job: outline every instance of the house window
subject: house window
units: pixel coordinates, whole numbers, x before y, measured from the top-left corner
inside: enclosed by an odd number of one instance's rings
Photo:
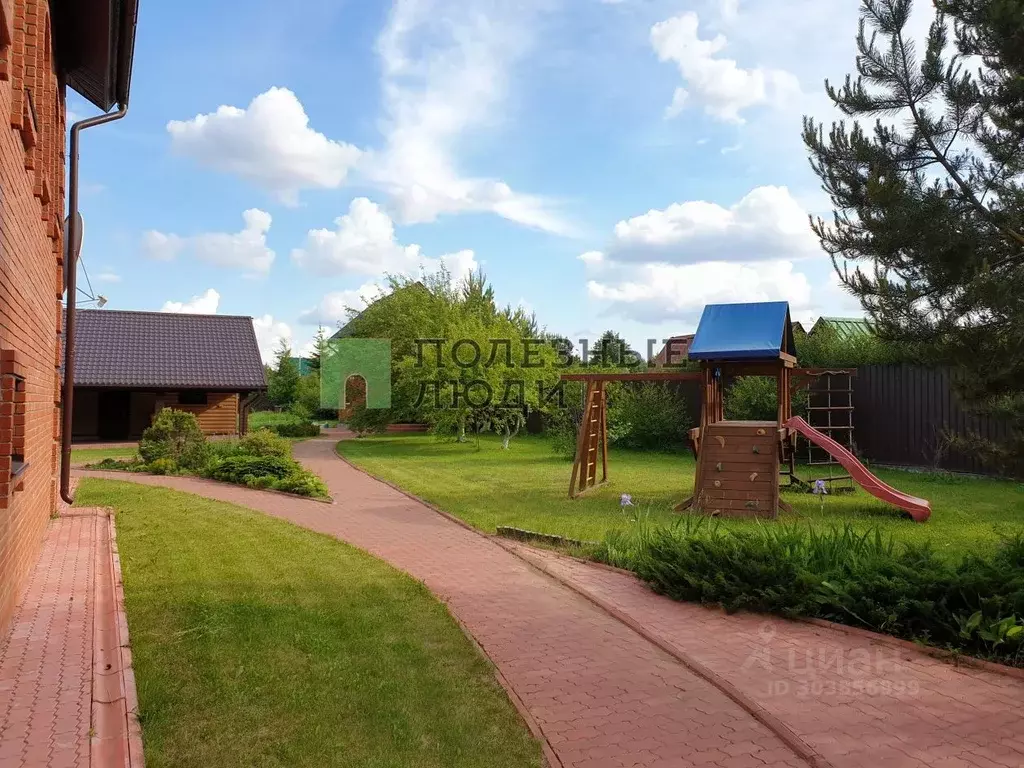
[[[25,459],[26,393],[24,370],[18,354],[11,350],[2,350],[0,354],[0,509],[7,508],[14,493],[23,487],[24,475],[28,465]]]
[[[179,392],[178,401],[179,405],[208,405],[208,397],[205,391],[186,390]]]

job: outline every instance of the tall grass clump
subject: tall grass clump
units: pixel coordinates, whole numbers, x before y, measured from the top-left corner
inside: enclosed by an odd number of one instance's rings
[[[826,619],[1024,666],[1024,536],[1006,539],[991,557],[969,555],[957,563],[938,556],[930,547],[900,543],[876,529],[860,532],[848,524],[821,530],[805,524],[765,523],[742,529],[729,529],[708,518],[687,516],[668,526],[636,525],[626,531],[609,534],[596,552],[597,559],[633,571],[657,591],[675,599],[718,605],[729,611],[741,610]]]

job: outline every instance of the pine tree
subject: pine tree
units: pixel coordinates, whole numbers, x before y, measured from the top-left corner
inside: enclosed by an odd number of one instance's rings
[[[1024,80],[1024,0],[937,0],[937,13],[920,58],[905,31],[912,0],[864,0],[857,41],[856,78],[849,76],[840,88],[824,83],[829,98],[851,121],[834,123],[827,137],[821,125],[805,116],[803,136],[812,164],[835,208],[832,223],[812,219],[812,226],[845,285],[861,302],[883,339],[913,344],[929,360],[958,366],[961,395],[976,408],[1001,411],[1016,427],[1015,445],[987,448],[1003,458],[1024,448]],[[870,128],[864,118],[876,118]]]
[[[325,330],[323,326],[318,326],[317,332],[314,338],[313,351],[308,360],[310,371],[317,373],[320,371],[321,363],[321,357],[328,343],[328,338]]]
[[[275,354],[275,364],[273,373],[268,382],[268,398],[277,406],[288,406],[295,402],[297,386],[300,378],[299,371],[292,358],[290,345],[282,338]]]

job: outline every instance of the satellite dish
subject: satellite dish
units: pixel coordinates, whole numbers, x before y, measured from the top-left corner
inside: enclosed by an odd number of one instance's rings
[[[63,234],[64,232],[65,254],[63,272],[63,292],[67,292],[68,278],[68,267],[73,260],[76,264],[81,252],[84,235],[84,219],[80,212],[76,212],[76,218],[77,222],[75,244],[69,243],[69,226],[70,216],[65,217]],[[68,258],[72,253],[74,258]]]

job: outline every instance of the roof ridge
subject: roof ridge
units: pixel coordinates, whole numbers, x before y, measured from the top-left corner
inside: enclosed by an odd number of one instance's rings
[[[76,312],[104,314],[118,313],[122,314],[143,315],[170,316],[207,317],[225,318],[232,319],[246,319],[253,320],[255,316],[247,315],[212,313],[197,313],[175,312],[155,310],[102,309],[96,308],[76,308]]]

